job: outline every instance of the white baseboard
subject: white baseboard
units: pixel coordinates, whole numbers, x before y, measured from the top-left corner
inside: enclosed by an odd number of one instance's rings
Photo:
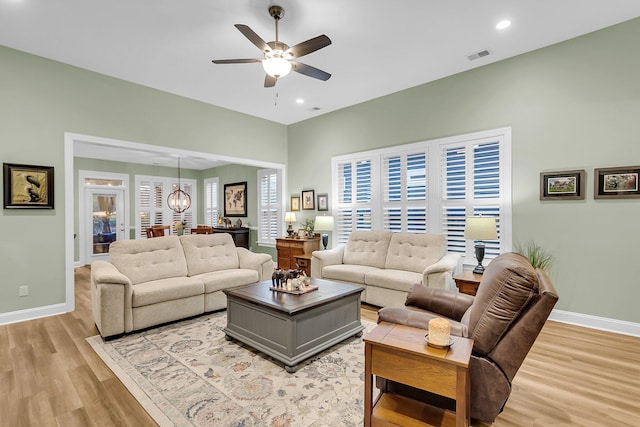
[[[559,310],[553,310],[549,318],[549,320],[600,330],[640,337],[640,323],[636,323],[627,321],[613,319]]]
[[[40,318],[56,315],[63,314],[74,310],[74,307],[70,304],[63,303],[28,309],[5,313],[0,313],[0,325],[15,323]]]

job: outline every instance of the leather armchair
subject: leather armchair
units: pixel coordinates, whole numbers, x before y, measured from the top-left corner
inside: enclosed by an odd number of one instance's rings
[[[387,321],[427,329],[429,320],[436,317],[444,317],[451,321],[451,334],[474,339],[473,353],[470,362],[471,390],[471,417],[482,421],[493,422],[498,414],[502,411],[511,391],[511,383],[558,299],[557,293],[544,270],[534,270],[524,256],[513,253],[506,253],[495,258],[486,269],[475,297],[446,290],[429,288],[417,283],[410,291],[404,307],[386,307],[379,311],[378,322]],[[377,377],[377,386],[386,392],[397,393],[441,407],[451,409],[456,407],[445,398]]]

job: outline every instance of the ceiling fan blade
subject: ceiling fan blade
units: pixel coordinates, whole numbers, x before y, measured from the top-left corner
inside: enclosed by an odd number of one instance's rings
[[[235,24],[235,27],[248,39],[257,47],[263,52],[271,50],[265,41],[259,36],[249,27],[243,24]]]
[[[303,74],[310,77],[325,81],[331,77],[331,74],[328,73],[319,69],[302,63],[291,61],[293,71]]]
[[[327,46],[332,43],[330,39],[325,35],[321,35],[303,42],[289,48],[287,52],[291,54],[293,58],[298,58],[318,50]]]
[[[271,76],[268,74],[265,75],[264,87],[274,87],[277,81],[277,79],[276,78]]]
[[[218,64],[234,64],[247,63],[262,62],[262,59],[227,59],[223,60],[212,60],[213,63]]]

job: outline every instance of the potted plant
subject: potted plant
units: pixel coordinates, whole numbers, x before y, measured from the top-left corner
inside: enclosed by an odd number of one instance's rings
[[[534,268],[538,268],[546,271],[553,264],[553,256],[551,252],[544,248],[544,247],[534,240],[530,240],[523,244],[516,243],[515,253],[516,252],[526,257]]]

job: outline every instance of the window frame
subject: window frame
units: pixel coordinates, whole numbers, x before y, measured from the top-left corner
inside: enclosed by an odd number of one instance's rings
[[[496,129],[394,146],[332,157],[332,213],[335,219],[334,233],[337,243],[344,243],[350,232],[357,229],[354,222],[350,225],[341,223],[340,209],[347,209],[350,204],[354,208],[360,205],[354,202],[348,203],[340,202],[341,183],[339,173],[341,165],[349,163],[353,165],[358,161],[371,160],[371,230],[383,230],[385,226],[384,222],[385,196],[383,191],[386,187],[384,165],[387,158],[418,153],[424,151],[426,155],[426,234],[445,234],[443,222],[443,209],[448,201],[444,198],[443,187],[441,153],[445,148],[460,145],[472,146],[489,141],[497,141],[499,145],[499,182],[500,194],[497,199],[470,199],[468,191],[463,204],[465,217],[473,215],[481,207],[499,204],[499,244],[495,245],[498,253],[512,251],[511,127]],[[466,240],[463,258],[464,265],[472,266],[476,264],[473,241]],[[400,206],[410,207],[413,202],[407,201]],[[402,230],[407,231],[407,223],[403,221]],[[492,259],[496,254],[487,254],[486,259]],[[474,182],[467,179],[465,187]]]

